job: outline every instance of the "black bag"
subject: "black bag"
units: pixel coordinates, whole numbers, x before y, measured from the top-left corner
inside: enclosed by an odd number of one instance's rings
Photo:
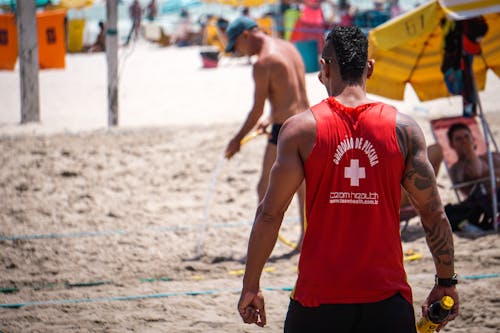
[[[449,70],[461,70],[462,46],[462,33],[463,33],[461,24],[458,24],[454,21],[450,20],[442,19],[441,24],[444,34],[444,51],[443,58],[441,66],[441,72],[446,75]],[[461,88],[459,91],[451,90],[450,93],[456,95],[461,94]]]
[[[468,197],[467,199],[460,203],[456,204],[447,204],[444,208],[453,231],[460,231],[460,224],[464,221],[477,226],[484,230],[488,230],[493,228],[493,218],[492,220],[493,211],[491,204],[491,197],[487,194],[482,185],[479,185]]]

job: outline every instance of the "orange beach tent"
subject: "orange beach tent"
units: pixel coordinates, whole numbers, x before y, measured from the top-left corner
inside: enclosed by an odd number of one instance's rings
[[[65,10],[51,10],[37,13],[38,35],[39,59],[39,64],[41,69],[48,68],[65,68],[65,31],[64,26]]]
[[[42,69],[57,68],[65,68],[65,54],[66,50],[65,35],[65,10],[60,9],[40,12],[37,12],[38,47],[39,51],[39,67]],[[13,70],[18,56],[18,38],[16,20],[14,14],[0,14],[0,70]]]
[[[12,70],[14,69],[18,54],[18,44],[17,29],[14,14],[0,14],[0,70]]]

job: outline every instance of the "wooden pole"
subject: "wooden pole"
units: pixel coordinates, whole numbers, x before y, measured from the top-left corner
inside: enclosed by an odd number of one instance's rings
[[[117,19],[118,5],[118,0],[106,0],[106,15],[107,19],[106,26],[106,54],[108,73],[108,126],[118,126],[118,62],[117,56],[118,48]]]
[[[37,32],[36,9],[35,1],[17,1],[17,20],[19,60],[20,68],[20,84],[21,106],[21,123],[34,122],[40,121],[39,102],[39,66]]]
[[[474,92],[475,99],[477,103],[479,110],[479,115],[482,125],[486,148],[489,168],[490,178],[491,193],[492,213],[492,220],[493,226],[495,231],[498,232],[499,228],[497,219],[498,213],[497,189],[496,182],[495,167],[494,169],[493,154],[489,143],[491,137],[496,148],[496,143],[491,133],[483,111],[473,70],[472,69],[472,62],[471,65],[471,72],[472,84]]]

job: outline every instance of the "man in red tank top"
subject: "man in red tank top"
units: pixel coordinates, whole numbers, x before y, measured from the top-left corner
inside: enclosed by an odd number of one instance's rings
[[[368,41],[358,27],[334,27],[328,36],[323,49],[319,78],[330,96],[307,111],[292,117],[285,122],[279,135],[277,159],[272,168],[269,185],[263,200],[259,206],[249,242],[246,267],[238,310],[244,322],[265,326],[266,320],[263,295],[259,285],[261,272],[274,247],[284,213],[294,192],[305,178],[306,184],[306,213],[307,224],[299,264],[299,272],[295,288],[292,294],[285,325],[285,332],[415,332],[415,318],[413,310],[411,290],[406,279],[399,229],[400,188],[403,186],[420,214],[429,248],[434,260],[436,272],[435,285],[422,306],[423,315],[427,314],[427,306],[447,294],[456,301],[449,321],[457,316],[459,303],[454,270],[454,253],[452,233],[438,193],[433,169],[427,157],[425,141],[422,131],[413,119],[396,111],[393,107],[367,98],[365,84],[373,71],[374,61],[367,58]]]

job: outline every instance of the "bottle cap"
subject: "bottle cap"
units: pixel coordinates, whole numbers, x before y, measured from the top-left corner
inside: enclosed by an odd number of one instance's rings
[[[454,303],[454,301],[452,297],[448,296],[443,296],[440,303],[443,309],[449,310],[453,307]]]

